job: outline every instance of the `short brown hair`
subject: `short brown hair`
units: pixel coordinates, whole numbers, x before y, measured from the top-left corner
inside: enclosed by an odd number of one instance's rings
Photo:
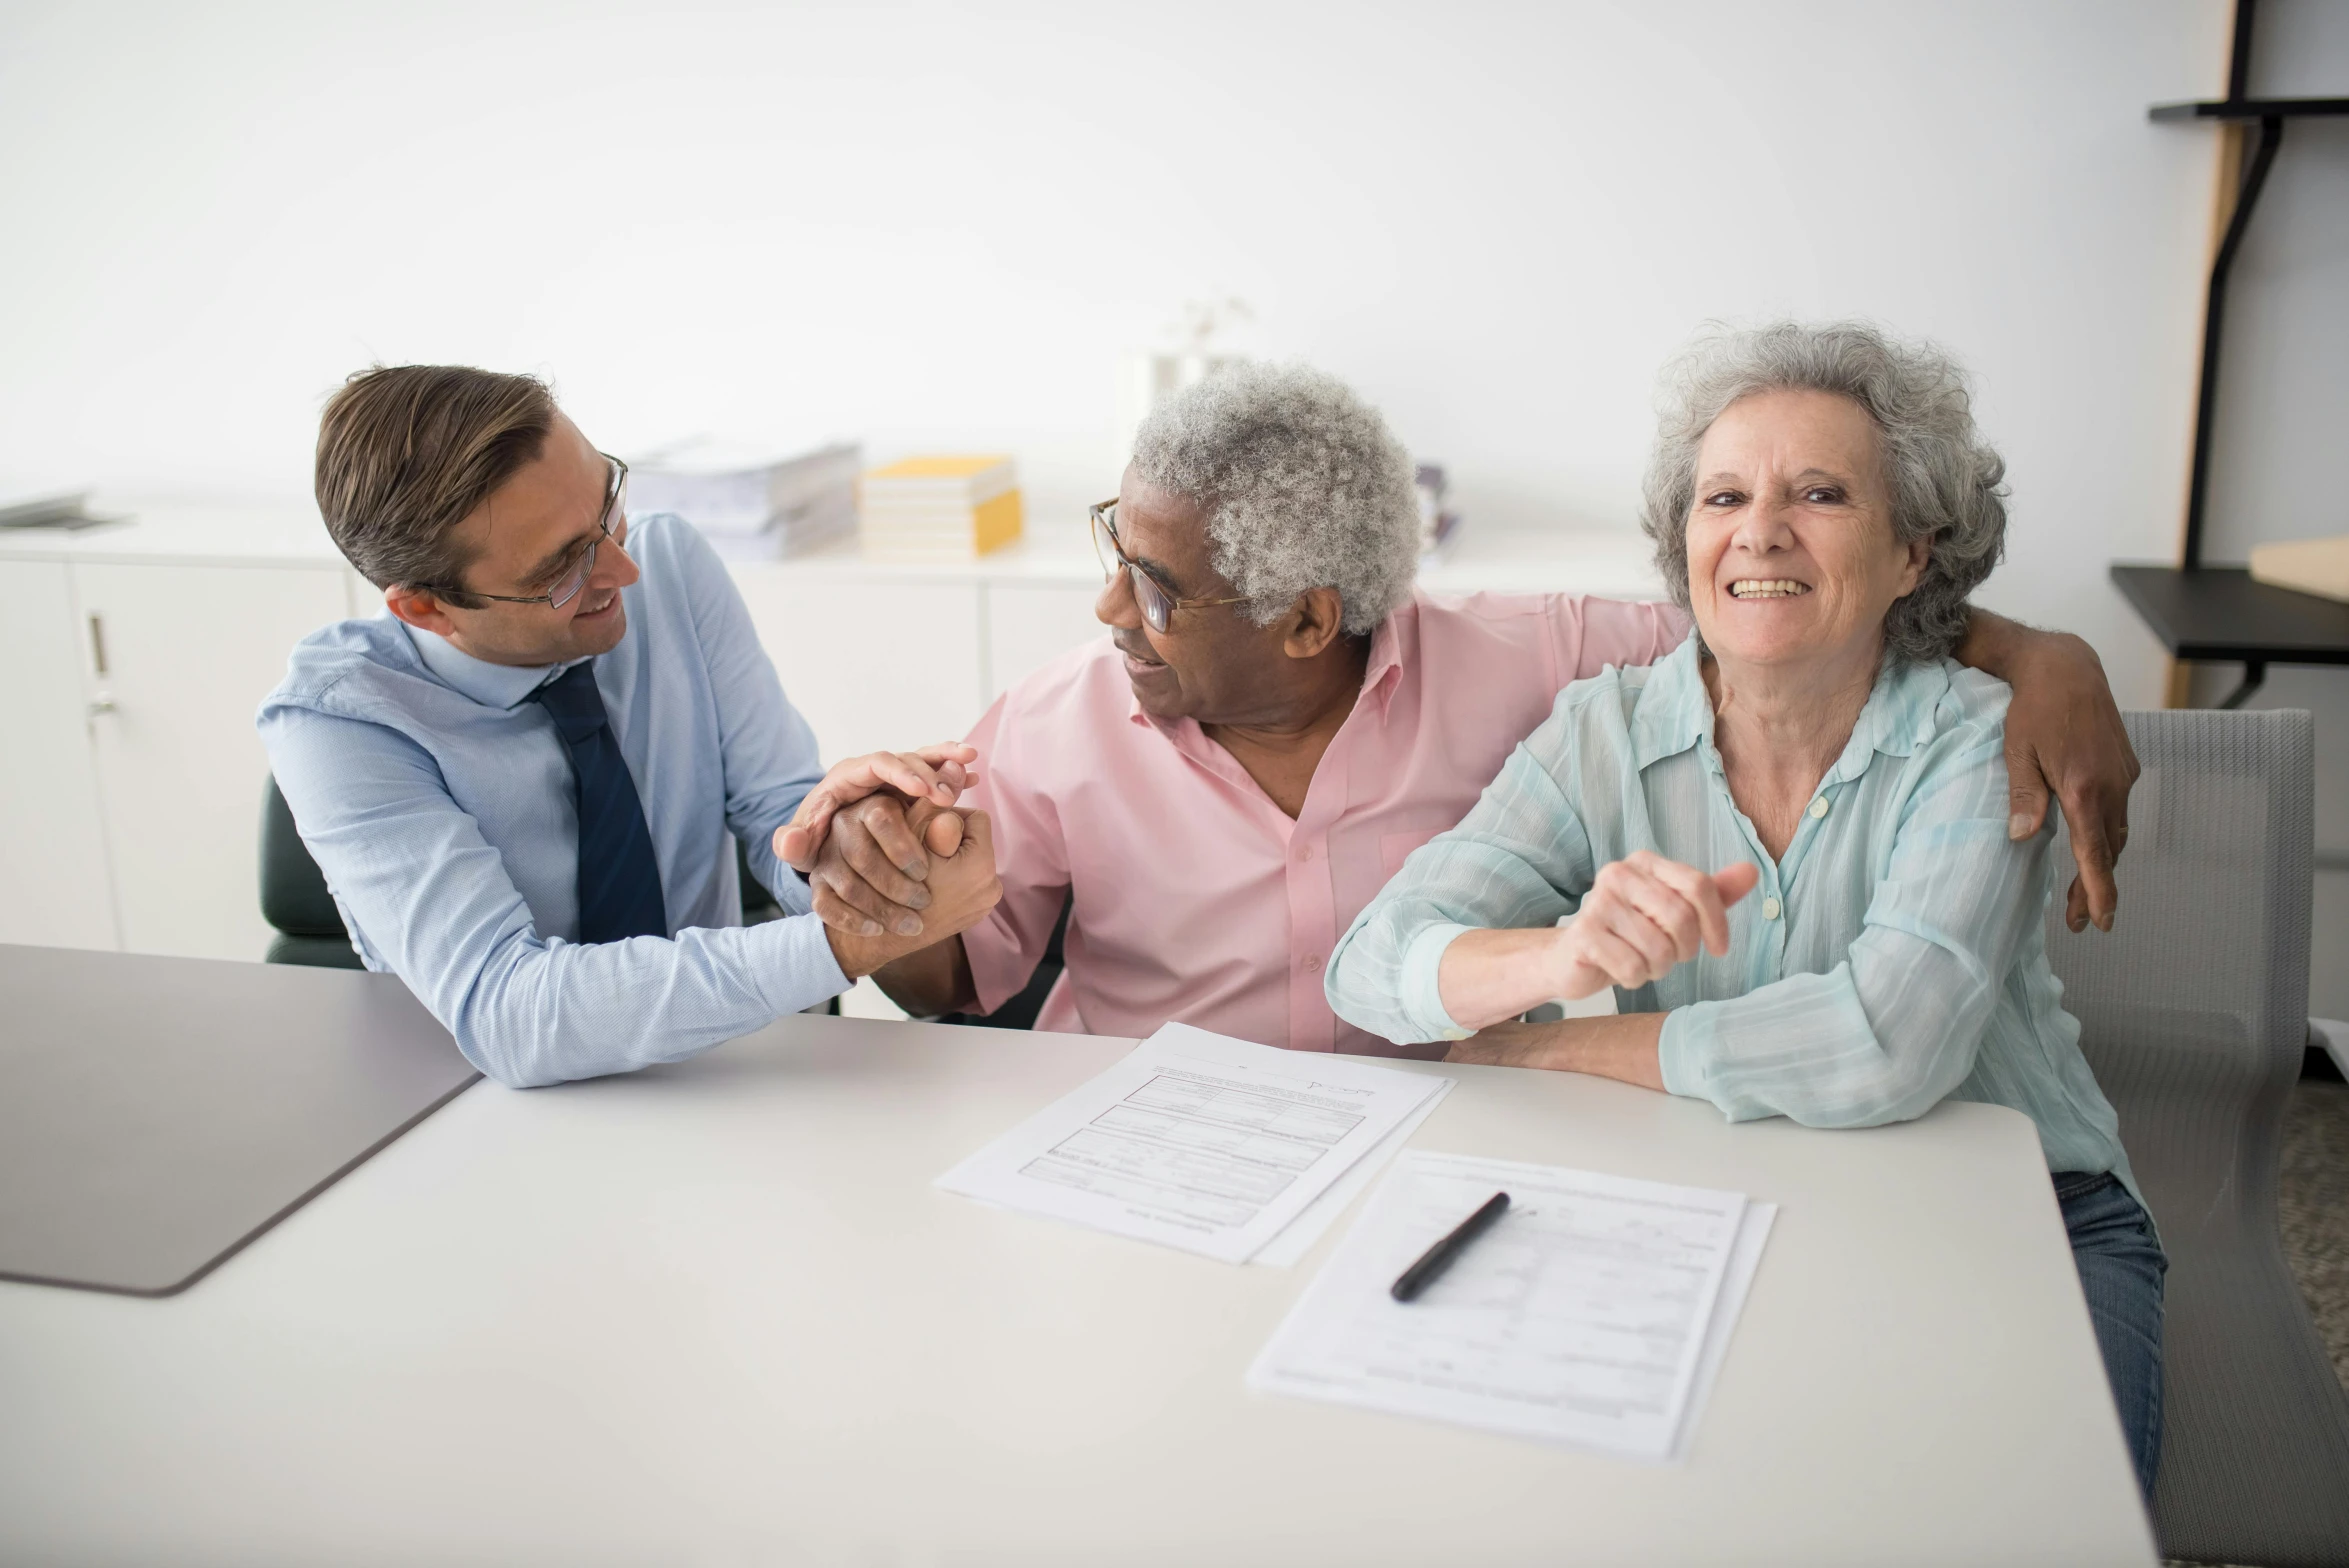
[[[456,366],[380,366],[354,374],[329,400],[322,415],[315,467],[315,497],[330,534],[353,567],[379,587],[431,587],[462,605],[473,597],[459,586],[470,557],[450,536],[453,528],[520,469],[539,457],[557,412],[550,388],[534,377]]]

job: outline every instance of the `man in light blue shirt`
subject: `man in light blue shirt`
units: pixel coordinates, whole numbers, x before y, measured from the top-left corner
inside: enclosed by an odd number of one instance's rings
[[[824,774],[811,730],[789,704],[725,569],[691,527],[666,516],[628,525],[624,465],[595,451],[536,380],[456,367],[409,366],[361,373],[331,400],[322,423],[316,486],[326,525],[355,567],[386,590],[387,616],[332,625],[302,641],[257,721],[280,787],[368,968],[397,972],[485,1073],[513,1086],[548,1084],[677,1060],[835,995],[881,962],[974,922],[997,897],[988,827],[975,813],[960,844],[898,846],[922,893],[858,933],[829,929],[809,912],[808,886],[776,857],[775,836],[819,783],[847,800],[883,784],[950,805],[975,754],[960,745],[856,759]],[[743,928],[734,840],[788,915]]]

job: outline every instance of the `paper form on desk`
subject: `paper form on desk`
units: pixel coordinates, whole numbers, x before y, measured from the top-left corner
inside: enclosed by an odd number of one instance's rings
[[[1424,1101],[1318,1196],[1300,1214],[1247,1260],[1250,1265],[1288,1267],[1302,1260],[1336,1220],[1350,1206],[1402,1149],[1458,1081],[1445,1076],[1430,1080],[1437,1086]]]
[[[1724,1296],[1749,1205],[1741,1195],[1477,1157],[1406,1152],[1248,1373],[1252,1388],[1442,1420],[1655,1461],[1684,1452],[1701,1373],[1717,1368],[1731,1323],[1711,1338],[1716,1309],[1742,1300],[1742,1287]],[[1387,1292],[1394,1279],[1431,1244],[1498,1189],[1511,1193],[1510,1211],[1413,1304],[1396,1303]],[[1745,1232],[1745,1280],[1760,1252],[1761,1234]]]
[[[1450,1080],[1309,1053],[1286,1052],[1171,1023],[1115,1065],[936,1179],[939,1187],[997,1205],[1071,1221],[1237,1263],[1259,1251]]]

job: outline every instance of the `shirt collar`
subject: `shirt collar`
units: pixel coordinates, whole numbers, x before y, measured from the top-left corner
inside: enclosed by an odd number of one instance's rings
[[[503,710],[512,709],[530,697],[546,680],[576,663],[531,667],[501,665],[484,661],[458,650],[444,636],[402,624],[425,667],[446,685],[482,705]]]
[[[1841,754],[1822,782],[1841,782],[1861,775],[1877,752],[1905,758],[1934,737],[1937,708],[1951,687],[1945,661],[1897,662],[1888,657]],[[1641,693],[1630,728],[1635,767],[1642,768],[1713,738],[1714,718],[1710,695],[1701,674],[1694,631],[1674,652],[1656,663]]]
[[[1386,617],[1374,631],[1367,660],[1362,690],[1366,696],[1376,696],[1383,716],[1403,678],[1405,660],[1411,649],[1405,645],[1416,642],[1417,593],[1411,599]]]

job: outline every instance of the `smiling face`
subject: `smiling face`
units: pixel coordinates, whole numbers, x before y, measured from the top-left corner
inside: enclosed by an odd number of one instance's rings
[[[1138,703],[1148,715],[1164,719],[1191,717],[1203,724],[1250,723],[1280,709],[1287,696],[1287,618],[1261,628],[1242,613],[1246,605],[1189,605],[1174,609],[1166,633],[1155,632],[1143,617],[1127,572],[1119,569],[1106,583],[1096,603],[1096,617],[1110,627]],[[1174,600],[1219,600],[1234,597],[1237,590],[1213,567],[1205,514],[1197,503],[1139,480],[1129,466],[1120,486],[1114,526],[1126,557],[1150,573]]]
[[[490,663],[536,668],[604,653],[616,646],[627,629],[621,590],[639,579],[640,572],[617,538],[604,538],[599,525],[613,468],[567,417],[557,414],[538,457],[518,470],[450,532],[470,557],[460,585],[474,594],[541,595],[570,576],[590,543],[597,545],[594,565],[583,588],[563,605],[488,602],[468,609],[426,593],[421,614],[403,610],[395,594],[392,608],[401,618],[445,636],[460,650]]]
[[[1867,411],[1847,397],[1810,390],[1772,390],[1742,397],[1716,418],[1699,445],[1694,503],[1686,525],[1691,609],[1709,651],[1726,665],[1872,672],[1881,652],[1885,617],[1895,602],[1915,588],[1929,555],[1929,540],[1897,541],[1878,432]]]

